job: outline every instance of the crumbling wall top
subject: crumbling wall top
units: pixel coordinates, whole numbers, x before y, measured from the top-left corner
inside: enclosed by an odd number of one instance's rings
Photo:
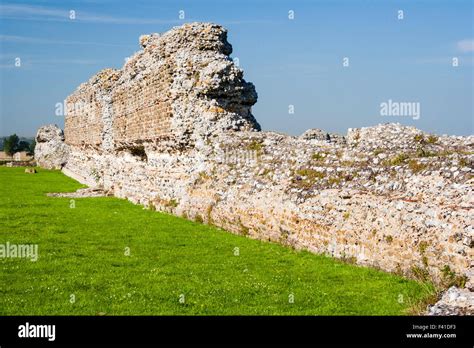
[[[254,85],[244,80],[242,71],[229,56],[233,48],[227,41],[227,30],[218,25],[210,23],[189,23],[162,34],[143,35],[138,39],[142,49],[131,56],[120,70],[106,69],[93,76],[89,81],[83,84],[67,99],[68,109],[65,128],[66,142],[77,145],[103,146],[103,137],[107,137],[107,149],[127,147],[136,143],[161,141],[165,139],[168,144],[176,144],[180,147],[191,145],[199,139],[205,138],[211,134],[232,130],[261,130],[251,111],[251,106],[258,100]]]

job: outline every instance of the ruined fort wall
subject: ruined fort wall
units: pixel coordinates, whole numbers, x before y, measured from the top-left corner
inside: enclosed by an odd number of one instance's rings
[[[460,275],[472,276],[473,245],[470,209],[472,209],[472,184],[450,183],[439,173],[426,177],[420,174],[392,178],[394,183],[400,186],[395,189],[383,188],[383,194],[379,194],[369,178],[350,179],[355,187],[347,188],[347,182],[335,182],[341,177],[333,174],[339,169],[339,173],[361,172],[351,162],[346,165],[327,166],[304,159],[304,155],[292,153],[293,148],[315,154],[324,151],[324,147],[301,144],[291,138],[285,145],[263,146],[258,161],[254,164],[212,162],[205,175],[201,174],[178,207],[166,210],[222,227],[227,230],[253,238],[272,241],[296,248],[329,255],[363,265],[368,265],[415,278],[424,277],[440,282],[444,281],[446,267]],[[295,174],[291,171],[300,168],[317,168],[322,174],[312,182],[293,182]],[[381,172],[380,180],[390,174]],[[235,147],[245,143],[235,140]],[[282,161],[281,153],[286,153],[286,158]],[[456,192],[451,188],[457,185]],[[264,139],[269,135],[261,134]]]
[[[420,174],[395,176],[381,188],[352,163],[321,164],[309,159],[316,153],[336,154],[342,151],[352,158],[352,153],[346,147],[303,141],[289,137],[282,141],[283,136],[266,133],[241,132],[237,135],[218,137],[199,148],[173,153],[149,150],[145,160],[124,152],[118,155],[99,155],[82,152],[78,171],[94,168],[101,173],[94,184],[113,191],[114,195],[154,209],[221,227],[226,230],[252,238],[276,242],[296,248],[329,255],[362,265],[366,265],[412,277],[426,277],[442,283],[447,266],[459,276],[471,276],[473,255],[471,216],[473,183],[463,183],[463,177],[453,182],[444,177],[443,171],[427,176]],[[325,176],[315,179],[294,179],[298,168],[318,168]],[[359,173],[360,177],[351,179],[352,187],[348,187],[348,182],[335,182],[351,173]],[[379,182],[395,174],[388,171],[379,173]],[[261,142],[262,146],[255,155],[254,144]]]
[[[92,91],[86,91],[88,92],[78,93],[73,96],[69,97],[66,105],[79,105],[82,107],[78,110],[71,108],[66,112],[70,115],[65,119],[65,135],[68,145],[75,145],[80,146],[85,144],[97,147],[101,147],[103,126],[101,117],[102,115],[102,106],[97,99],[96,94]]]
[[[171,119],[172,115],[171,102],[169,95],[171,84],[173,71],[170,66],[161,65],[157,70],[156,73],[147,75],[131,84],[125,85],[120,85],[112,92],[111,99],[113,117],[113,125],[114,139],[117,144],[142,141],[168,135],[171,130]]]
[[[229,57],[232,50],[221,27],[209,24],[188,24],[162,35],[154,34],[140,38],[142,49],[129,59],[122,69],[102,71],[77,89],[68,99],[69,104],[85,104],[84,108],[72,108],[66,117],[65,142],[69,149],[68,160],[63,169],[65,173],[89,185],[101,187],[117,196],[148,207],[214,225],[251,238],[274,241],[299,249],[304,249],[410,276],[443,281],[447,268],[473,283],[473,248],[472,210],[474,206],[472,170],[474,137],[438,137],[434,139],[415,128],[390,125],[350,130],[345,138],[313,130],[298,138],[262,131],[250,111],[257,98],[254,86],[244,80],[242,72]]]

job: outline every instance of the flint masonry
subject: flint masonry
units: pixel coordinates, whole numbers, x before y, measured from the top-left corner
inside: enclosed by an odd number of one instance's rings
[[[193,23],[177,27],[163,34],[144,35],[140,39],[141,50],[128,59],[121,70],[105,69],[78,87],[68,98],[64,134],[55,126],[42,126],[37,135],[36,160],[45,168],[61,168],[65,174],[91,186],[100,187],[132,202],[180,216],[205,222],[251,238],[274,241],[299,249],[304,249],[414,277],[426,277],[442,283],[448,269],[473,289],[473,243],[472,210],[474,206],[473,186],[474,137],[433,136],[414,128],[393,124],[350,130],[343,136],[312,129],[298,137],[262,131],[250,109],[258,100],[254,85],[244,80],[242,70],[229,58],[233,48],[227,41],[227,31],[220,26],[207,23]],[[253,160],[227,160],[236,158],[243,157]]]

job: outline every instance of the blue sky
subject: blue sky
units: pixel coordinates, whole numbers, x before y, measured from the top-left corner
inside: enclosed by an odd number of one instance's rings
[[[143,0],[126,1],[96,0],[74,1],[1,1],[0,5],[0,135],[15,133],[27,136],[33,135],[39,126],[49,123],[63,124],[63,117],[55,115],[55,107],[80,84],[102,69],[109,67],[120,68],[126,58],[139,49],[138,38],[141,34],[166,31],[185,22],[209,21],[221,24],[229,30],[228,38],[234,49],[232,56],[238,58],[246,79],[255,85],[260,98],[252,111],[264,130],[273,130],[296,135],[309,128],[320,128],[344,134],[348,128],[395,122],[414,126],[429,132],[463,135],[474,134],[473,89],[474,47],[473,0],[392,1],[343,0],[309,1],[221,0],[217,1]],[[420,119],[404,116],[381,116],[379,104],[389,101],[419,103],[421,111]],[[349,67],[342,66],[344,57],[349,58]],[[15,58],[21,58],[21,67],[15,67]],[[75,11],[76,19],[69,19],[71,9]],[[453,68],[453,57],[458,59],[459,65]],[[294,19],[287,18],[290,10],[294,11]],[[185,19],[178,19],[181,9],[185,14]],[[294,105],[294,114],[289,114],[289,105]],[[403,19],[399,19],[399,9],[403,11]]]

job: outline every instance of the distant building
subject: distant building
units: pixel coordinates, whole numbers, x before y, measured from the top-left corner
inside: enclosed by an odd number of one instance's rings
[[[5,151],[0,151],[0,161],[30,161],[33,157],[29,155],[28,154],[26,151],[17,152],[12,156],[8,155]]]
[[[9,161],[13,160],[13,157],[9,155],[4,151],[0,151],[0,161]]]

